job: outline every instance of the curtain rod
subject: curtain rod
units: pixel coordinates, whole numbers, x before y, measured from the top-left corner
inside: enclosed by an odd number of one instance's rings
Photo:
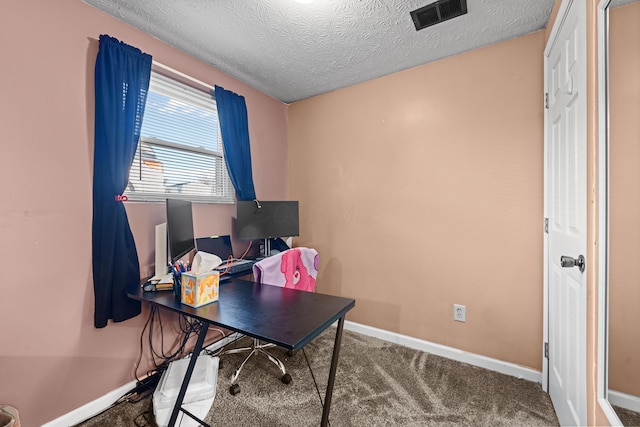
[[[152,60],[152,64],[157,67],[195,83],[211,90],[216,89],[212,86],[199,80],[165,65],[158,62]]]

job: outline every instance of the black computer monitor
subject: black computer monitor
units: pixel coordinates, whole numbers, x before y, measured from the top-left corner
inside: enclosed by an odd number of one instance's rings
[[[237,201],[236,237],[241,240],[247,240],[268,239],[282,237],[299,236],[299,210],[298,201],[257,201]]]
[[[194,234],[191,202],[185,200],[175,199],[166,199],[167,233],[169,251],[171,262],[173,263],[195,249],[195,241]]]

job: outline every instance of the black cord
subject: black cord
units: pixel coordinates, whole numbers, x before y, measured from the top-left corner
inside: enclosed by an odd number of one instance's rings
[[[135,364],[134,371],[134,376],[136,380],[136,381],[140,382],[140,380],[137,375],[137,372],[140,365],[142,359],[143,347],[143,337],[146,329],[151,321],[152,317],[152,313],[150,310],[150,314],[141,332],[140,339],[139,357],[138,358]]]
[[[140,339],[140,352],[135,364],[134,373],[137,382],[136,387],[119,398],[110,408],[124,402],[135,403],[145,398],[156,389],[162,375],[168,368],[171,362],[187,355],[187,345],[191,337],[199,335],[203,327],[209,329],[203,322],[181,314],[178,319],[178,323],[181,335],[177,336],[173,346],[177,343],[178,347],[175,351],[167,353],[165,350],[163,323],[159,308],[152,303],[149,316],[141,332]],[[154,368],[148,371],[146,376],[142,379],[138,377],[138,370],[140,366],[144,349],[144,335],[146,331]],[[159,327],[160,339],[160,350],[154,347],[154,329]],[[224,338],[226,333],[219,329],[213,329]],[[135,423],[138,425],[138,418]]]
[[[160,316],[159,311],[155,305],[152,305],[151,310],[151,320],[149,328],[148,338],[148,342],[154,365],[158,368],[158,364],[156,362],[156,357],[162,360],[166,360],[166,356],[164,353],[164,338],[162,320]],[[160,329],[160,338],[161,354],[157,353],[153,346],[154,326],[157,318],[157,323]]]
[[[198,335],[203,327],[209,328],[199,321],[181,314],[179,318],[179,327],[183,337],[175,340],[180,342],[177,350],[169,354],[164,352],[164,339],[162,319],[159,308],[152,304],[150,309],[149,316],[144,325],[140,335],[140,349],[139,355],[134,365],[134,376],[137,382],[136,386],[99,413],[94,415],[92,419],[123,403],[137,403],[150,395],[156,388],[162,375],[171,362],[184,354],[189,340],[194,335]],[[144,337],[146,331],[150,350],[155,368],[148,371],[145,378],[138,378],[138,370],[142,361],[144,346]],[[151,410],[148,409],[138,415],[134,420],[135,425],[140,427],[151,426]],[[157,351],[153,346],[154,325],[160,328],[161,350]],[[211,328],[224,338],[226,334],[221,329]],[[205,352],[210,355],[219,354],[221,349],[216,352],[210,351],[205,348]],[[229,344],[236,343],[239,338]],[[84,422],[76,425],[82,426]]]
[[[179,318],[179,326],[182,333],[182,338],[177,349],[173,352],[169,354],[165,353],[163,325],[159,310],[156,306],[152,306],[152,320],[150,324],[148,337],[150,350],[152,354],[156,370],[176,359],[182,357],[185,353],[186,346],[191,336],[199,334],[202,324],[196,320],[191,320],[186,316],[181,314]],[[153,345],[154,327],[156,320],[160,329],[160,351],[156,350]],[[160,364],[157,363],[156,359],[161,360]]]
[[[140,341],[139,355],[134,366],[134,376],[137,382],[136,387],[118,399],[113,405],[123,402],[132,402],[134,403],[142,399],[155,390],[160,377],[166,366],[159,366],[154,362],[155,368],[146,372],[146,377],[142,379],[138,377],[138,370],[141,362],[144,349],[144,340],[143,340],[145,332],[152,322],[154,315],[154,311],[150,310],[149,316],[141,332]]]

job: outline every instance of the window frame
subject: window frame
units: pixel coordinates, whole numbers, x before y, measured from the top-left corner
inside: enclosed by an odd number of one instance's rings
[[[157,70],[152,69],[148,93],[154,92],[171,99],[189,105],[212,111],[215,113],[217,125],[217,145],[221,150],[212,150],[201,146],[197,147],[166,140],[156,137],[146,137],[141,134],[138,143],[136,156],[141,161],[132,161],[130,175],[136,172],[134,168],[143,168],[142,150],[144,144],[151,148],[156,147],[187,155],[191,154],[213,158],[216,163],[220,163],[224,167],[216,167],[213,176],[214,181],[213,186],[218,194],[212,195],[201,195],[167,191],[167,187],[163,184],[165,192],[139,191],[131,191],[131,181],[127,180],[127,186],[124,193],[128,201],[141,202],[163,202],[168,198],[182,199],[198,203],[225,204],[235,204],[235,191],[230,179],[225,158],[218,113],[213,92],[204,90],[185,83],[184,78],[173,77]],[[160,163],[164,170],[164,162]],[[147,111],[145,105],[145,116]]]

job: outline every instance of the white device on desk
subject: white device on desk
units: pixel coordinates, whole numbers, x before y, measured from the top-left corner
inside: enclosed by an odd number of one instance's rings
[[[163,223],[155,226],[155,277],[159,278],[167,275],[168,271],[168,261],[167,238],[167,223]]]

